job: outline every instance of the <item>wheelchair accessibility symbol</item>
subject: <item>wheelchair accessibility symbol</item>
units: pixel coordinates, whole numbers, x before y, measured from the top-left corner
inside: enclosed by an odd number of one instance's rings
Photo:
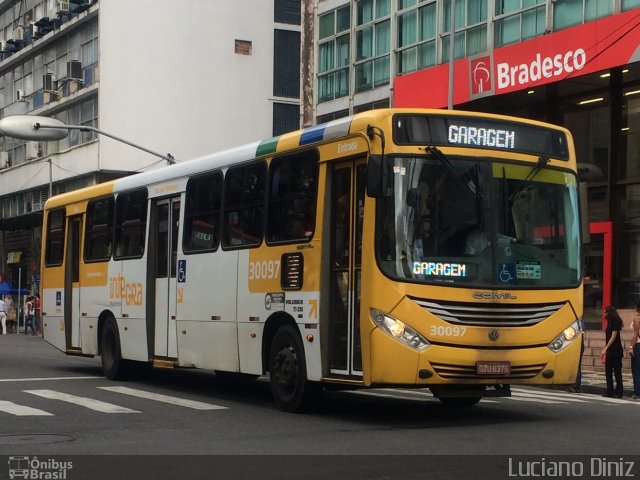
[[[515,265],[511,263],[502,263],[498,265],[498,277],[501,283],[511,283],[515,280],[516,276]]]
[[[184,283],[186,280],[186,260],[179,260],[178,262],[177,275],[177,279],[178,283]]]

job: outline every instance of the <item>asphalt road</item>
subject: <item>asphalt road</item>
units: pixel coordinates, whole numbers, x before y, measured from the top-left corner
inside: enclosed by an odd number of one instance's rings
[[[255,478],[251,472],[262,471],[260,478],[450,478],[514,478],[541,468],[553,468],[553,459],[559,456],[575,468],[582,466],[582,478],[624,469],[627,462],[634,462],[632,473],[640,477],[640,458],[636,440],[640,410],[640,402],[536,388],[514,387],[512,398],[488,399],[470,409],[448,409],[425,391],[378,389],[370,391],[327,392],[317,413],[303,415],[280,412],[273,403],[266,378],[238,385],[224,382],[212,372],[192,370],[154,370],[150,376],[115,383],[102,377],[99,358],[67,357],[38,338],[21,335],[0,336],[0,455],[6,455],[7,469],[0,464],[0,478],[9,478],[10,465],[17,466],[21,457],[62,462],[63,458],[75,463],[64,478]]]

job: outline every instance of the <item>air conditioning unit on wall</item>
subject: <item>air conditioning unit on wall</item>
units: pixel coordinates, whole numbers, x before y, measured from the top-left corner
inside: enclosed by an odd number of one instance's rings
[[[39,142],[35,141],[29,141],[25,143],[26,151],[25,156],[27,160],[39,158],[41,155],[41,148]]]
[[[2,169],[6,168],[10,166],[9,161],[9,155],[7,151],[0,151],[0,169]]]

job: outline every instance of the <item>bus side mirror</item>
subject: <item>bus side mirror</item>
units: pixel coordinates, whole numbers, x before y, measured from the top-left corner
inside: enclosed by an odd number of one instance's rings
[[[391,196],[392,193],[390,184],[391,174],[391,166],[384,155],[370,155],[367,167],[367,191],[368,195],[374,198],[385,198]]]

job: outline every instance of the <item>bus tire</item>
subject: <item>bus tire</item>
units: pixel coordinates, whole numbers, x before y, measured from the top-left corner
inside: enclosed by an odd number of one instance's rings
[[[101,360],[103,372],[106,378],[113,380],[119,380],[124,377],[125,365],[125,361],[122,359],[119,335],[116,323],[112,317],[106,320],[101,333]]]
[[[284,325],[278,329],[272,341],[269,358],[269,365],[270,381],[273,398],[280,409],[289,412],[302,412],[307,411],[315,407],[321,392],[321,384],[314,382],[309,382],[307,378],[304,348],[298,331],[292,325]]]

